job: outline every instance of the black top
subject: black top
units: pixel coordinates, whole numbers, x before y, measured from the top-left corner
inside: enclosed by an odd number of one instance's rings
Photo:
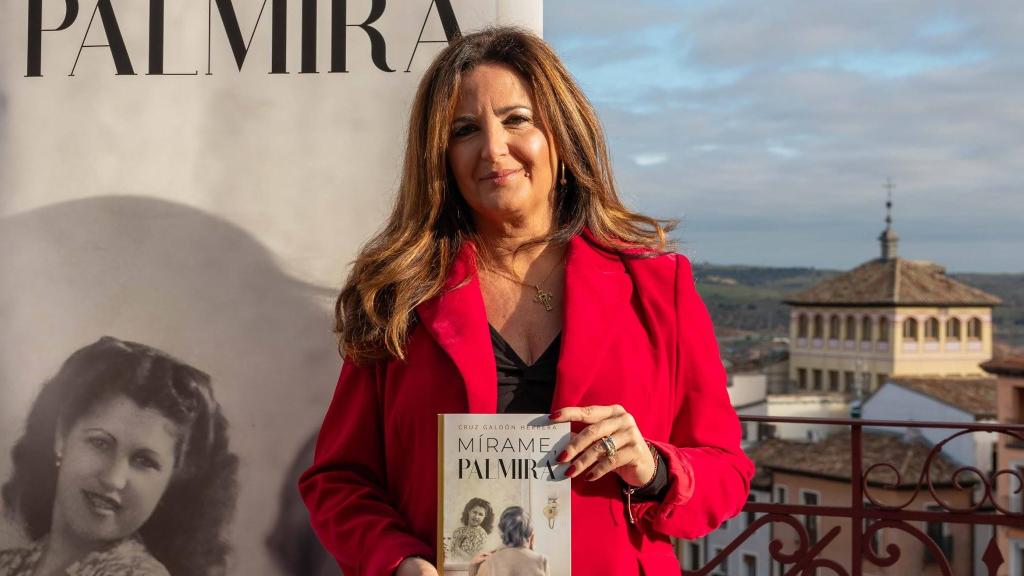
[[[557,367],[560,351],[561,335],[559,334],[532,365],[527,365],[494,327],[489,324],[497,371],[498,395],[497,412],[502,413],[550,413],[554,394]],[[661,500],[667,491],[668,477],[664,460],[658,452],[658,464],[656,476],[651,484],[642,490],[637,490],[632,496],[634,500]]]

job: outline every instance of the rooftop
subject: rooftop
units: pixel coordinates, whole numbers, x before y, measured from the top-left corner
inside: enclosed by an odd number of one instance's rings
[[[994,377],[902,377],[890,377],[885,385],[897,385],[930,397],[943,403],[971,414],[977,419],[995,418],[997,403],[997,383]]]
[[[846,482],[851,481],[851,432],[847,430],[827,436],[818,442],[805,442],[775,438],[766,440],[746,450],[747,454],[758,466],[776,471],[807,475]],[[924,466],[932,447],[919,436],[870,430],[862,430],[862,459],[865,471],[875,463],[889,463],[893,468],[881,466],[872,471],[869,477],[869,484],[882,487],[914,488],[918,483]],[[933,485],[950,486],[958,466],[940,453],[935,456],[930,466]],[[960,483],[965,484],[970,481],[961,474]]]
[[[793,294],[784,300],[787,304],[805,305],[960,306],[992,306],[1002,302],[998,297],[952,279],[947,276],[943,267],[931,262],[910,260],[895,257],[888,259],[878,259],[867,262],[849,271],[825,280],[805,290]]]
[[[1005,376],[1024,377],[1024,355],[1019,355],[995,359],[981,364],[982,369],[992,374]]]

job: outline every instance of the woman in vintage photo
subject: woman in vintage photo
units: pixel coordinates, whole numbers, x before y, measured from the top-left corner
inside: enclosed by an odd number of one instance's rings
[[[482,550],[486,539],[493,529],[494,513],[491,504],[485,499],[474,497],[469,500],[463,510],[460,521],[462,525],[453,531],[451,539],[451,549],[452,557],[458,559],[471,559]]]
[[[0,576],[206,576],[224,573],[228,549],[223,532],[233,512],[236,493],[237,458],[229,451],[226,421],[213,395],[209,375],[147,345],[105,337],[73,353],[45,385],[30,410],[24,433],[12,450],[13,474],[1,489],[5,508],[33,542],[27,547],[0,551]]]
[[[740,448],[740,422],[731,406],[711,321],[695,287],[689,261],[675,251],[668,235],[673,223],[636,213],[620,202],[604,135],[594,109],[552,49],[536,35],[514,28],[496,27],[455,39],[436,57],[422,79],[411,108],[402,173],[393,210],[380,231],[362,248],[336,304],[336,327],[345,357],[334,398],[321,428],[314,464],[299,481],[317,535],[349,576],[436,576],[437,500],[437,413],[550,413],[554,422],[571,422],[575,435],[560,457],[571,480],[571,563],[573,573],[659,576],[680,573],[670,537],[695,538],[712,531],[744,506],[754,468]]]
[[[534,551],[535,534],[530,520],[522,507],[512,506],[503,511],[499,521],[499,526],[503,547],[474,559],[469,572],[469,576],[549,576],[548,561],[544,555]]]

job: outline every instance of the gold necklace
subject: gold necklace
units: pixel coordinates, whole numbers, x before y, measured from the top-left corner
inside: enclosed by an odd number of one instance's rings
[[[490,267],[485,262],[483,268],[487,271],[496,274],[523,286],[533,288],[536,292],[532,301],[544,306],[545,310],[549,312],[553,310],[553,302],[554,296],[552,292],[543,289],[540,285],[546,283],[553,273],[564,260],[564,255],[554,264],[540,284],[530,284],[500,270]]]

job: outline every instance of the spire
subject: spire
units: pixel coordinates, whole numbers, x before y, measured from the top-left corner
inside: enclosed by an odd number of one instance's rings
[[[897,252],[898,236],[892,228],[892,190],[894,186],[892,182],[891,178],[887,178],[885,186],[887,190],[886,212],[886,216],[885,220],[886,224],[884,231],[880,234],[879,239],[881,246],[881,260],[891,260],[897,258]]]

